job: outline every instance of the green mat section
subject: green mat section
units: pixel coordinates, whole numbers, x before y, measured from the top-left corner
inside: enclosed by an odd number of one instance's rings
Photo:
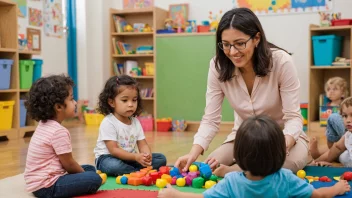
[[[312,166],[308,166],[303,169],[306,171],[306,175],[309,176],[317,176],[319,177],[326,176],[332,179],[337,176],[341,176],[344,172],[348,171],[352,171],[352,168],[334,167],[324,167]],[[154,185],[152,186],[145,186],[141,185],[139,186],[135,186],[119,184],[116,183],[116,177],[108,177],[106,183],[101,186],[99,190],[108,190],[123,189],[142,190],[157,191],[160,189]],[[207,190],[203,188],[201,189],[194,188],[186,186],[184,187],[179,187],[175,185],[173,185],[174,188],[180,191],[184,192],[201,193]],[[352,186],[352,182],[348,182],[351,184]]]
[[[124,189],[143,190],[156,191],[160,190],[159,188],[154,185],[152,186],[145,186],[141,185],[139,186],[135,186],[119,184],[116,183],[116,177],[108,177],[106,183],[102,185],[99,189],[100,190],[107,190]],[[175,185],[173,185],[174,188],[180,191],[184,192],[201,193],[205,191],[206,189],[203,188],[201,189],[194,188],[186,186],[184,187],[179,187]]]

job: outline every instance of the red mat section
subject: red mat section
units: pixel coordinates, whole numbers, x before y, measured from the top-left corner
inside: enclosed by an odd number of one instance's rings
[[[83,196],[76,197],[79,198],[108,198],[106,197],[113,198],[156,198],[158,194],[158,191],[154,191],[136,190],[122,189],[119,189],[115,190],[103,190],[99,191],[95,194]]]

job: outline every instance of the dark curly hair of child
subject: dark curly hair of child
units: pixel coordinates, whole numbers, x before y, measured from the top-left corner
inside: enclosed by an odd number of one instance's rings
[[[47,77],[43,77],[37,80],[32,86],[30,90],[25,104],[27,112],[32,119],[45,122],[50,119],[55,119],[56,117],[55,104],[60,104],[65,106],[64,100],[69,96],[69,90],[74,86],[74,82],[71,78],[64,75],[54,75]]]
[[[250,117],[242,123],[237,132],[234,144],[234,157],[236,162],[243,171],[249,171],[254,176],[266,176],[274,173],[280,170],[282,167],[286,158],[286,145],[284,135],[279,125],[268,116],[260,115],[258,116]]]
[[[132,88],[136,89],[137,93],[137,108],[133,115],[134,117],[140,115],[140,114],[143,110],[142,103],[142,99],[141,99],[139,86],[136,80],[131,77],[127,75],[119,75],[121,76],[116,76],[110,77],[106,83],[104,88],[102,92],[100,93],[99,97],[98,108],[97,110],[104,115],[107,115],[111,113],[114,113],[114,108],[111,107],[108,102],[108,99],[114,100],[117,95],[127,88]]]

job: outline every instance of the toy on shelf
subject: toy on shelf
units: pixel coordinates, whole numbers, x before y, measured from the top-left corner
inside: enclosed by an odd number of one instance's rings
[[[169,31],[173,30],[174,24],[172,19],[170,18],[166,18],[168,19],[165,19],[164,25],[166,30],[171,30]]]
[[[24,35],[25,34],[19,34],[18,37],[18,46],[19,50],[28,50],[27,44],[27,40]]]
[[[210,32],[216,32],[221,16],[220,15],[222,14],[222,10],[219,11],[219,16],[217,13],[214,17],[212,14],[213,14],[210,10],[209,15],[210,13],[209,19],[211,20],[210,25]]]
[[[124,26],[123,30],[124,28],[124,32],[133,32],[134,30],[132,26],[128,24],[129,25]]]
[[[350,66],[351,64],[351,59],[347,59],[342,57],[336,57],[335,60],[336,61],[332,63],[332,66]]]
[[[153,54],[154,50],[153,52],[153,46],[151,45],[143,45],[145,46],[141,46],[137,47],[136,52],[136,54]]]
[[[133,26],[134,31],[137,32],[151,32],[153,31],[151,27],[147,24],[141,23],[134,23]]]
[[[172,131],[181,132],[185,131],[186,127],[187,129],[187,124],[185,120],[181,119],[183,120],[173,120],[172,123]]]
[[[196,21],[194,20],[188,20],[187,24],[186,22],[186,27],[185,32],[191,33],[193,32],[197,32],[197,30]]]
[[[301,114],[303,118],[303,125],[307,125],[308,123],[308,103],[301,103],[300,106],[301,110]]]
[[[324,12],[319,12],[320,18],[320,26],[323,27],[329,27],[331,24],[330,19],[330,15]]]

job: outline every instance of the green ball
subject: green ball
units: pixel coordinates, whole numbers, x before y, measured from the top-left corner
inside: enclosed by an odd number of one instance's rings
[[[212,176],[208,179],[216,182],[218,181],[218,177],[215,175],[210,175]]]

